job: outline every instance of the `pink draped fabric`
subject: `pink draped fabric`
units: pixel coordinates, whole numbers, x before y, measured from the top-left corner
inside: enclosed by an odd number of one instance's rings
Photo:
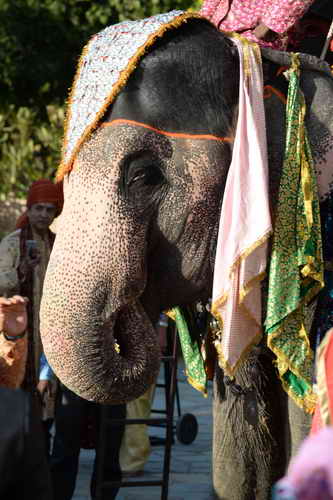
[[[232,38],[238,48],[240,59],[240,83],[238,120],[232,158],[223,198],[215,262],[212,305],[212,312],[219,321],[221,329],[221,336],[215,340],[220,365],[228,375],[233,375],[239,363],[253,345],[259,341],[262,332],[261,321],[261,283],[266,268],[267,254],[267,242],[272,230],[268,193],[268,174],[265,117],[264,112],[262,71],[259,47],[239,38]]]
[[[300,19],[313,2],[313,0],[205,0],[200,13],[209,19],[223,31],[231,31],[242,32],[243,36],[264,46],[269,46],[280,50],[286,47],[287,38],[280,37],[273,42],[266,42],[262,40],[258,40],[253,34],[253,30],[258,24],[263,23],[272,30],[277,33],[283,34],[294,25],[297,20]]]
[[[273,498],[275,500],[285,500],[289,498],[297,500],[333,500],[333,428],[330,426],[322,429],[316,434],[305,439],[302,444],[297,454],[292,460],[288,469],[287,475],[279,481],[275,487]]]

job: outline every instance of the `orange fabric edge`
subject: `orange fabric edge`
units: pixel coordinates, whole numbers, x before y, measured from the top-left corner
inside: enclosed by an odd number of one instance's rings
[[[278,90],[272,86],[268,85],[265,85],[264,88],[264,99],[270,98],[273,95],[271,94],[275,94],[285,105],[287,102],[287,100],[283,93]]]
[[[190,134],[173,132],[169,132],[158,129],[146,124],[134,120],[120,119],[116,119],[110,122],[105,122],[100,125],[100,127],[106,127],[115,125],[120,124],[127,124],[132,125],[139,126],[163,135],[171,137],[188,139],[186,138],[195,139],[199,139],[214,140],[222,142],[226,142],[230,143],[233,142],[233,138],[229,137],[220,137],[208,134]]]

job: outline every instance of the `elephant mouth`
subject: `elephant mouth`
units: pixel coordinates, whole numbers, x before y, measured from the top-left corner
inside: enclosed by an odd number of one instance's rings
[[[113,380],[110,389],[110,394],[113,401],[126,402],[135,399],[141,395],[155,382],[159,372],[160,362],[160,349],[155,329],[140,300],[122,308],[107,319],[104,324],[104,344],[102,348],[105,371],[107,371],[105,379]],[[110,358],[113,359],[110,365]],[[107,351],[112,349],[112,353]]]
[[[143,305],[140,300],[136,300],[136,301],[121,307],[107,318],[104,323],[104,328],[112,332],[112,336],[115,350],[120,356],[126,359],[130,359],[133,354],[133,348],[137,347],[138,341],[134,334],[138,334],[138,326],[140,325],[144,331],[150,336],[154,337],[155,330],[154,330],[153,325]]]

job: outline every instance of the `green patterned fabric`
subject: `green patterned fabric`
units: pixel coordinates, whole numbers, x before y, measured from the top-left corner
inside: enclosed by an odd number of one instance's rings
[[[171,317],[175,320],[181,345],[183,355],[186,368],[186,375],[190,384],[196,389],[203,393],[204,396],[207,396],[207,378],[204,365],[204,361],[200,351],[198,342],[192,339],[185,319],[179,307],[177,307],[172,309],[171,313]]]
[[[269,272],[269,283],[267,309],[265,324],[268,346],[276,355],[278,372],[285,390],[303,408],[310,413],[314,410],[315,398],[312,387],[313,355],[305,325],[307,305],[323,286],[323,263],[319,204],[315,174],[310,147],[304,123],[305,111],[304,97],[300,89],[300,73],[298,56],[294,53],[292,66],[289,72],[289,83],[287,107],[287,131],[285,155],[282,172],[272,245],[272,251]]]

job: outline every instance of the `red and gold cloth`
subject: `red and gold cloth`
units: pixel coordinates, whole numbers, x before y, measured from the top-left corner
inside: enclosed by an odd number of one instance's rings
[[[316,432],[325,426],[332,425],[333,415],[333,328],[326,333],[326,334],[317,351],[317,403],[312,426],[312,432]]]

